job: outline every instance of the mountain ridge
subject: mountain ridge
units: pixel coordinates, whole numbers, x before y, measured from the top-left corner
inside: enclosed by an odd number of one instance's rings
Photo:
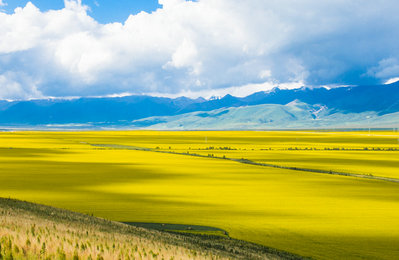
[[[323,88],[312,88],[304,87],[297,89],[281,89],[277,87],[269,91],[260,91],[244,97],[236,97],[229,94],[219,99],[206,100],[202,98],[193,99],[185,97],[172,98],[137,95],[118,97],[63,99],[50,99],[19,101],[0,101],[0,126],[11,126],[20,125],[29,126],[59,124],[77,124],[127,126],[132,122],[155,117],[171,117],[200,111],[204,112],[213,111],[224,108],[232,108],[270,104],[284,106],[296,100],[310,106],[323,107],[330,115],[338,113],[343,114],[373,112],[380,116],[399,112],[399,82],[387,85],[338,87],[329,89]]]
[[[399,112],[381,115],[375,112],[349,113],[335,112],[325,106],[317,105],[310,105],[298,100],[295,100],[285,105],[273,104],[265,104],[249,106],[222,108],[210,111],[199,111],[173,116],[152,117],[132,121],[131,126],[143,129],[156,130],[245,130],[312,129],[355,128],[395,128],[399,127]]]

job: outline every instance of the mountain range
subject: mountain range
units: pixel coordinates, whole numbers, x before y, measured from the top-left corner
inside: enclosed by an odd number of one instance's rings
[[[207,100],[202,98],[192,99],[185,97],[171,98],[137,95],[122,97],[65,99],[50,99],[19,101],[0,101],[0,126],[4,128],[11,127],[54,128],[122,128],[179,129],[273,129],[296,128],[365,127],[399,127],[399,82],[387,85],[357,86],[330,88],[313,88],[285,89],[275,88],[269,91],[258,92],[246,97],[236,97],[229,95],[217,99]]]

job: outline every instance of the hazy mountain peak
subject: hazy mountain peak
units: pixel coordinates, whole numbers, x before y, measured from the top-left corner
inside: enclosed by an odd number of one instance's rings
[[[1,126],[14,125],[78,124],[84,124],[91,122],[95,125],[125,125],[129,122],[145,118],[164,116],[175,116],[203,110],[202,115],[204,119],[213,115],[214,120],[229,116],[235,120],[238,125],[241,119],[244,123],[247,118],[251,118],[258,114],[268,115],[266,121],[284,117],[290,114],[295,115],[290,117],[317,119],[328,114],[337,112],[344,113],[355,113],[372,112],[381,115],[394,113],[399,111],[399,81],[388,85],[339,87],[328,90],[324,88],[281,89],[277,87],[270,91],[260,91],[246,97],[235,97],[229,94],[222,97],[214,97],[209,100],[203,98],[193,99],[186,97],[171,98],[146,96],[142,95],[118,97],[94,98],[82,98],[66,100],[60,99],[52,99],[8,102],[0,101],[0,122]],[[219,115],[218,109],[230,110]],[[248,109],[234,109],[239,107],[247,107]],[[215,111],[207,114],[206,111]],[[300,116],[295,114],[300,112]]]
[[[298,99],[296,99],[286,104],[286,106],[307,106],[309,105],[303,102]]]

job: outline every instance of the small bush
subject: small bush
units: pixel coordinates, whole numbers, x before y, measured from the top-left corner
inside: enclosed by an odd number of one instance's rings
[[[46,253],[46,244],[43,242],[40,252],[41,255],[45,255]]]
[[[57,250],[57,256],[58,260],[66,260],[66,255],[63,249],[59,248]]]
[[[79,260],[79,256],[77,251],[75,251],[72,259],[75,260]]]

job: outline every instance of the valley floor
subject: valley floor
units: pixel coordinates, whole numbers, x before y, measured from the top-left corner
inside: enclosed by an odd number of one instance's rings
[[[214,228],[220,242],[213,241],[206,246],[215,245],[216,249],[224,248],[229,239],[219,235],[223,230],[232,238],[246,241],[316,259],[399,259],[399,182],[399,133],[394,131],[348,132],[300,131],[273,132],[253,131],[164,132],[156,131],[100,131],[92,132],[0,132],[0,196],[16,198],[66,209],[120,222],[179,224],[183,226],[195,225]],[[201,245],[203,240],[196,240],[194,244]],[[263,251],[256,247],[252,252]]]

